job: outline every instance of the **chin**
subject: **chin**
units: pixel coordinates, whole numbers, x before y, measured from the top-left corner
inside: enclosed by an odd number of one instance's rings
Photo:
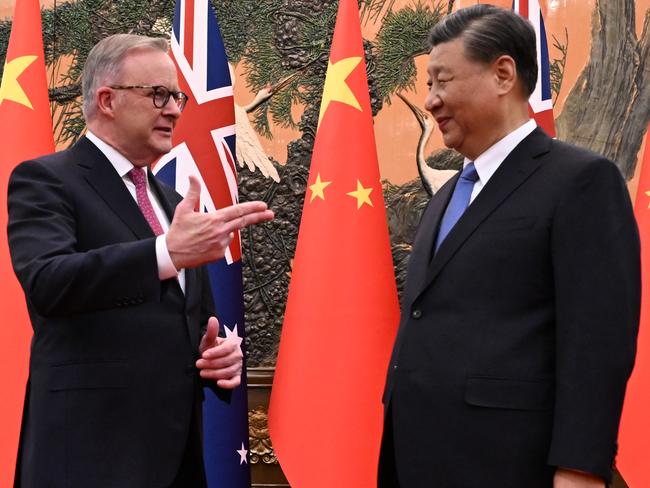
[[[443,142],[447,148],[452,149],[457,149],[460,145],[460,141],[457,140],[450,136],[446,135],[443,134]]]
[[[154,149],[158,156],[157,157],[161,156],[170,152],[173,146],[170,139],[169,143],[162,144],[158,144]]]

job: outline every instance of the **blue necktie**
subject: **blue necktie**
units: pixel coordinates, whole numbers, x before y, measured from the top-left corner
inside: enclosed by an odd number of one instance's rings
[[[442,219],[436,241],[435,249],[436,253],[441,244],[469,205],[471,196],[475,182],[479,179],[474,163],[469,163],[463,170],[457,182],[453,193]]]

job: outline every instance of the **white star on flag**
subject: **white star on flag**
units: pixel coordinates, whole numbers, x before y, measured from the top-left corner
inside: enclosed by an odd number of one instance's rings
[[[247,465],[247,457],[248,449],[247,451],[244,447],[244,443],[242,442],[240,450],[237,450],[237,452],[240,456],[240,465],[244,464],[245,462]]]
[[[237,344],[241,352],[241,346],[243,339],[244,338],[240,336],[238,332],[238,325],[234,323],[234,326],[232,330],[228,328],[228,326],[224,324],[224,328],[226,336],[226,339],[230,339],[231,340],[236,341]]]

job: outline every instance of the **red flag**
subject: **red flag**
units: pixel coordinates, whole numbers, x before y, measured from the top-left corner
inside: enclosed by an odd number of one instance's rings
[[[369,488],[375,486],[383,416],[381,397],[391,349],[399,319],[399,309],[375,144],[357,1],[341,0],[334,32],[298,240],[270,404],[269,425],[274,449],[289,483],[296,488],[332,487]],[[314,439],[318,447],[318,454],[309,448]]]
[[[6,203],[7,185],[10,172],[20,161],[54,151],[54,146],[42,40],[40,7],[38,0],[19,0],[16,4],[0,90],[0,190]],[[0,369],[3,373],[0,388],[4,397],[0,405],[0,486],[12,486],[27,373],[31,329],[26,309],[24,296],[11,267],[6,234],[7,216],[5,202],[0,213],[0,274],[2,278],[0,308],[3,325],[0,329]]]
[[[552,93],[550,77],[549,51],[544,21],[541,8],[538,0],[513,0],[513,10],[524,18],[530,21],[534,28],[536,36],[536,44],[538,71],[536,86],[529,99],[529,116],[535,119],[536,123],[551,137],[556,136],[553,108]]]
[[[628,383],[619,434],[619,451],[617,461],[617,468],[629,486],[633,488],[650,486],[650,469],[648,469],[648,454],[650,450],[650,124],[646,137],[645,152],[640,175],[635,205],[635,214],[639,228],[641,243],[642,281],[642,304],[635,367]]]

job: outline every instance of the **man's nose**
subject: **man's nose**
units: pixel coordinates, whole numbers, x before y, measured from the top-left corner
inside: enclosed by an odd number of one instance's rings
[[[163,115],[170,116],[176,118],[180,117],[181,112],[176,101],[171,95],[167,103],[163,108]]]
[[[432,112],[437,108],[441,106],[442,102],[439,96],[434,92],[434,88],[431,88],[425,100],[424,106],[427,111]]]

